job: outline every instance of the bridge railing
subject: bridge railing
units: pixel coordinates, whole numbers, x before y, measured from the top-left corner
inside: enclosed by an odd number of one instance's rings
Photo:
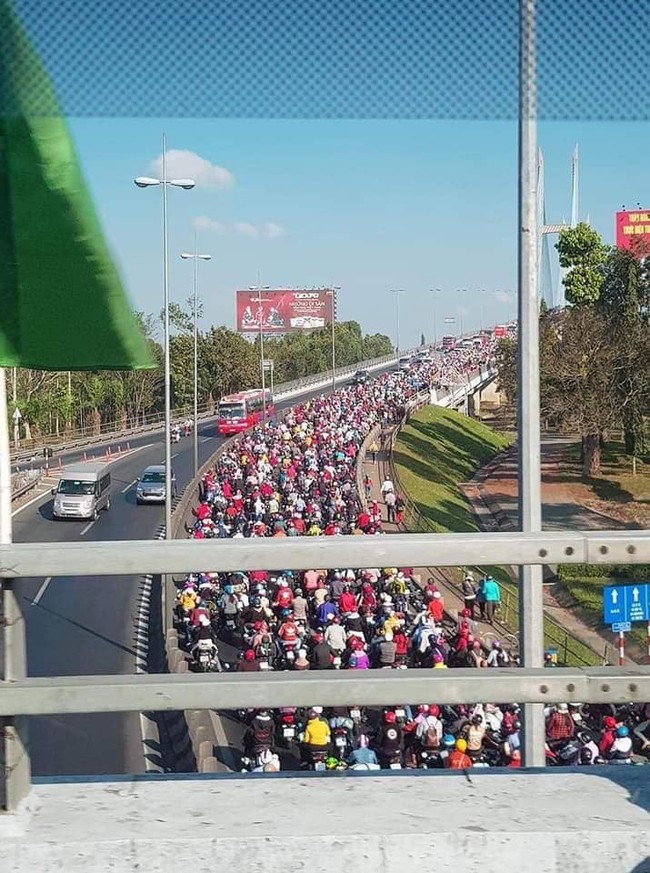
[[[645,531],[570,531],[537,533],[423,534],[395,536],[306,538],[275,540],[136,541],[120,543],[119,550],[111,542],[0,545],[0,571],[3,576],[4,679],[0,684],[1,738],[4,758],[0,772],[0,805],[14,810],[30,789],[30,764],[25,716],[65,713],[273,707],[308,704],[377,706],[407,699],[455,703],[487,699],[535,703],[559,701],[617,702],[650,700],[650,669],[641,667],[632,669],[600,668],[541,670],[518,668],[480,672],[460,670],[362,671],[308,674],[295,673],[259,676],[135,675],[24,678],[24,623],[12,580],[22,577],[105,576],[266,569],[275,570],[315,567],[438,566],[565,563],[650,563],[650,538]]]

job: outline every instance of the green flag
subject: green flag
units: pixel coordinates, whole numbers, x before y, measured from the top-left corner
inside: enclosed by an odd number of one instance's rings
[[[147,346],[132,311],[82,175],[68,129],[46,71],[8,0],[0,0],[0,365],[56,370],[132,369],[153,367]]]

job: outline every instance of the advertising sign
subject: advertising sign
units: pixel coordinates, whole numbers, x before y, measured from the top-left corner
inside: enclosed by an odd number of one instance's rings
[[[322,328],[331,323],[333,315],[334,292],[324,289],[314,290],[242,290],[236,292],[236,323],[238,332],[251,333],[260,330],[260,319],[264,333],[285,333]]]
[[[629,250],[639,247],[650,253],[650,210],[637,210],[635,211],[621,211],[616,213],[616,244],[618,248]]]

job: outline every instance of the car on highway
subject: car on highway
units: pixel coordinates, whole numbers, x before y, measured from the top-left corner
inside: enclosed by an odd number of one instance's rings
[[[364,369],[360,369],[355,372],[353,378],[353,384],[359,385],[367,382],[369,375],[368,370]]]
[[[141,505],[147,503],[164,503],[166,495],[165,478],[165,465],[150,465],[143,472],[137,483],[136,490],[136,504]],[[171,473],[172,491],[172,497],[177,497],[176,478],[173,469]]]
[[[412,366],[412,360],[410,356],[403,356],[399,358],[398,365],[398,370],[410,370]]]
[[[73,518],[90,519],[97,520],[100,510],[108,510],[110,506],[110,491],[111,479],[108,464],[81,463],[77,465],[72,465],[66,469],[59,482],[57,487],[51,490],[54,497],[52,513],[54,519]]]

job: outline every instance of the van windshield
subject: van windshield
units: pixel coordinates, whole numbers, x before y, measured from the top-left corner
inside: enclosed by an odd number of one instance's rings
[[[74,495],[93,495],[95,492],[96,483],[87,481],[69,479],[63,479],[59,482],[58,491],[59,494]]]
[[[164,471],[150,471],[144,473],[142,477],[142,482],[149,483],[165,483],[165,475]]]

